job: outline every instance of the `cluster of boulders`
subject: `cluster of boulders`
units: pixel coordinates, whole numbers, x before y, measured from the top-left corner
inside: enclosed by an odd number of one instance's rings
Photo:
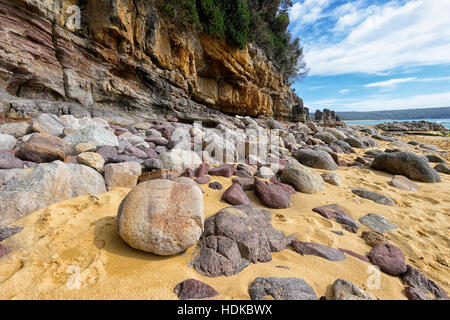
[[[120,187],[133,189],[120,205],[117,218],[119,236],[133,248],[163,256],[178,254],[196,246],[192,267],[205,276],[230,276],[239,272],[252,263],[271,261],[273,253],[290,247],[301,255],[313,255],[332,261],[344,260],[346,254],[377,265],[390,275],[404,275],[408,270],[402,253],[382,234],[397,227],[379,215],[370,213],[359,221],[374,231],[361,235],[367,242],[375,245],[368,257],[342,248],[331,248],[318,243],[302,242],[273,228],[271,224],[271,213],[255,206],[245,192],[252,190],[263,206],[274,209],[290,208],[291,196],[297,193],[314,194],[327,189],[326,184],[341,186],[342,182],[334,171],[342,167],[372,168],[395,174],[390,184],[400,189],[417,190],[417,185],[409,179],[433,183],[441,180],[437,171],[430,166],[430,162],[438,162],[440,166],[446,166],[445,161],[437,155],[440,151],[430,146],[416,146],[434,153],[427,157],[397,149],[377,150],[377,140],[400,142],[395,138],[380,135],[377,129],[364,127],[322,127],[318,122],[291,123],[237,116],[213,128],[203,127],[197,123],[181,123],[176,118],[124,126],[110,124],[99,118],[80,118],[42,114],[29,122],[0,124],[0,226],[4,226],[56,202],[84,195],[94,195]],[[258,278],[250,286],[250,296],[255,299],[268,296],[278,299],[317,299],[314,292],[302,279]],[[232,178],[232,186],[222,191],[222,200],[232,205],[205,220],[201,185],[209,184],[209,188],[220,191],[223,187],[214,177]],[[361,225],[336,204],[313,209],[327,219],[334,219],[348,232],[357,233]],[[333,286],[336,299],[374,299],[348,281],[338,279]],[[190,280],[175,287],[175,292],[182,298],[216,295],[217,291]],[[422,275],[411,271],[419,280],[407,280],[411,298],[419,298],[436,285]],[[363,189],[350,188],[355,195],[383,205],[395,206],[395,202],[387,196]],[[368,149],[363,157],[355,157],[353,164],[341,160],[339,154],[355,154],[355,148]],[[8,237],[21,230],[2,229],[0,233]],[[324,112],[326,120],[335,119],[333,113]],[[440,291],[433,289],[437,298],[445,297]],[[313,168],[327,171],[319,175]]]
[[[391,132],[404,132],[408,131],[415,132],[413,131],[419,132],[434,131],[447,132],[448,130],[441,124],[433,122],[423,121],[417,121],[399,122],[393,121],[395,122],[390,122],[378,124],[376,127],[381,130]]]

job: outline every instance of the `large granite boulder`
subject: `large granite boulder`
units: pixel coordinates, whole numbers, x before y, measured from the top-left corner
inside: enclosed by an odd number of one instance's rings
[[[409,152],[401,151],[402,152],[384,153],[376,157],[375,158],[371,166],[376,170],[385,171],[393,174],[402,175],[411,179],[423,182],[435,183],[436,182],[441,182],[441,178],[436,170],[430,167],[428,160],[426,157]]]
[[[174,149],[170,151],[160,154],[159,158],[161,162],[162,168],[168,170],[177,170],[184,171],[187,169],[196,170],[202,163],[202,159],[195,152],[187,150],[179,149]]]
[[[119,208],[117,220],[120,237],[132,247],[136,249],[164,256],[173,255],[184,251],[196,244],[203,232],[204,214],[203,194],[198,186],[175,182],[168,180],[151,180],[140,184],[133,189],[123,201]]]
[[[113,164],[109,164],[104,167],[104,173],[106,185],[109,191],[115,188],[134,188],[137,184],[138,180],[142,173],[142,167],[138,163],[134,162],[123,162],[125,163]]]
[[[33,169],[17,169],[0,171],[0,225],[5,225],[14,222],[27,215],[61,201],[85,195],[94,195],[106,192],[105,182],[102,176],[95,170],[86,166],[73,164],[68,164],[60,161],[56,161],[50,164],[42,164]]]

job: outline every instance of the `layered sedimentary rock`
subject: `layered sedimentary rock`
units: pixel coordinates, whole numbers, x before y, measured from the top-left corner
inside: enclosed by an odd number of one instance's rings
[[[222,41],[204,34],[183,29],[162,18],[155,8],[154,1],[138,0],[0,0],[0,111],[12,117],[34,116],[42,112],[81,115],[102,116],[112,121],[123,122],[125,115],[151,118],[168,112],[181,118],[188,114],[206,115],[220,111],[234,114],[273,117],[291,119],[293,106],[303,106],[302,102],[289,87],[289,83],[268,60],[262,51],[251,44],[241,51]]]

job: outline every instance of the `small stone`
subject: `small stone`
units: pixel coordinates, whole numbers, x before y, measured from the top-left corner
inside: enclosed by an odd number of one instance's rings
[[[399,227],[398,226],[392,223],[384,217],[380,215],[371,213],[359,219],[359,221],[366,226],[375,231],[379,233],[385,233],[392,230],[393,230]]]
[[[174,288],[174,292],[180,300],[195,299],[201,299],[213,297],[219,294],[215,289],[208,285],[200,281],[193,279],[189,279],[180,283]]]
[[[274,173],[270,168],[263,166],[260,168],[259,169],[257,173],[257,176],[264,179],[271,179],[274,175]]]
[[[103,168],[105,161],[101,155],[97,153],[89,152],[84,152],[86,153],[79,154],[77,157],[77,162],[80,164],[92,167],[93,168],[100,172]]]
[[[108,191],[117,188],[134,188],[137,184],[139,176],[142,174],[142,170],[141,166],[137,163],[133,162],[124,162],[126,163],[114,164],[109,164],[104,167],[104,172],[105,180]]]
[[[6,256],[9,252],[7,248],[1,244],[0,245],[0,259],[4,256]]]
[[[354,188],[350,188],[354,194],[362,198],[366,199],[371,200],[379,204],[389,206],[395,206],[395,205],[394,201],[390,198],[384,195],[371,191],[362,189]]]
[[[337,279],[333,284],[332,288],[333,292],[333,299],[336,300],[378,300],[374,296],[364,291],[359,288],[354,284],[346,280],[342,279]]]
[[[420,189],[418,185],[407,178],[403,176],[395,175],[390,183],[390,185],[401,190],[416,192]]]
[[[312,287],[303,280],[299,278],[270,278],[258,277],[249,285],[249,293],[252,300],[302,300],[318,300],[318,299]]]
[[[321,174],[322,177],[325,182],[336,186],[342,186],[342,183],[339,176],[336,173],[332,172],[326,172]]]
[[[4,227],[0,227],[0,242],[5,240],[9,238],[22,231],[24,227],[22,226],[8,226]]]
[[[364,231],[361,236],[367,245],[371,247],[374,247],[380,244],[389,243],[390,239],[386,236],[380,233],[372,231]]]
[[[96,148],[95,144],[89,142],[87,143],[82,143],[78,144],[75,148],[75,154],[78,155],[85,152],[95,152],[97,148]]]
[[[214,190],[222,190],[223,188],[223,186],[218,182],[213,182],[209,184],[209,188],[213,189]]]
[[[397,247],[391,244],[381,244],[372,248],[370,255],[371,262],[378,266],[379,266],[381,270],[391,275],[395,276],[403,274],[407,271],[407,267],[405,263],[405,258],[401,250]]]
[[[253,178],[234,177],[233,177],[232,180],[233,183],[237,183],[241,186],[244,191],[250,191],[254,190],[254,185],[255,179]]]
[[[199,178],[204,176],[207,175],[210,169],[210,165],[207,162],[203,161],[201,165],[199,167],[196,172],[196,177],[198,177]]]
[[[426,157],[430,163],[446,163],[446,161],[442,158],[436,155],[426,155]]]
[[[200,177],[194,180],[199,184],[202,185],[208,184],[211,180],[211,178],[207,176],[202,176],[204,177]]]
[[[354,252],[353,251],[341,248],[339,249],[344,252],[344,253],[354,257],[360,260],[365,262],[370,263],[370,261],[368,257]]]
[[[403,283],[411,288],[410,289],[409,295],[407,291],[408,298],[412,300],[426,300],[430,299],[429,296],[434,296],[435,299],[443,299],[448,300],[450,299],[446,292],[441,288],[434,282],[426,277],[422,272],[408,265],[407,270],[402,276]]]
[[[446,164],[442,163],[438,165],[433,169],[435,170],[440,173],[441,173],[445,174],[450,175],[450,166],[449,166]]]
[[[345,254],[340,250],[332,248],[316,243],[303,242],[295,240],[293,240],[291,244],[292,248],[298,253],[305,255],[312,255],[320,257],[326,259],[330,261],[340,261],[345,260]]]
[[[229,178],[235,174],[236,169],[234,165],[230,165],[226,164],[219,167],[214,168],[209,170],[209,175],[214,176],[218,176],[227,177]]]
[[[233,205],[248,205],[252,202],[250,200],[245,193],[240,185],[236,183],[235,183],[229,188],[228,188],[222,196],[222,200],[227,202]]]

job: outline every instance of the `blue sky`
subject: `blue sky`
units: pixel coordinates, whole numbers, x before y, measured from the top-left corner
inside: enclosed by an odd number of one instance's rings
[[[365,111],[430,107],[450,107],[450,0],[294,0],[294,5],[290,12],[291,25],[290,30],[295,37],[299,37],[304,48],[305,60],[310,69],[309,76],[292,84],[298,95],[304,99],[305,105],[313,111],[318,108],[330,108],[337,111]]]

